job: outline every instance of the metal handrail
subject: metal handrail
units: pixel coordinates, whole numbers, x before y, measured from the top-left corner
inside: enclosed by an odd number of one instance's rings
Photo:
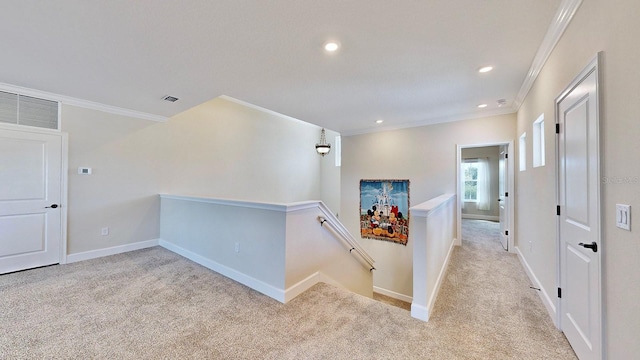
[[[344,229],[340,229],[340,226],[336,226],[335,220],[326,218],[322,216],[318,216],[318,220],[323,227],[325,223],[329,223],[331,225],[330,229],[331,229],[335,236],[339,238],[345,242],[350,246],[349,252],[353,253],[354,250],[366,263],[369,267],[371,272],[375,270],[374,263],[373,259],[364,251],[353,237]]]

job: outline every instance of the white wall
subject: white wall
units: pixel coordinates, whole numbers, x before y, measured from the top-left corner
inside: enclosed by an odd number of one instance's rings
[[[69,132],[69,179],[68,254],[75,254],[159,238],[159,206],[158,193],[192,194],[252,201],[289,202],[327,199],[327,203],[335,209],[339,207],[340,168],[335,168],[332,153],[324,158],[316,154],[314,146],[320,139],[320,127],[268,112],[262,111],[218,98],[182,113],[164,123],[144,120],[66,105],[62,108],[62,131]],[[77,175],[77,168],[81,166],[93,168],[93,174],[88,176]],[[100,236],[100,229],[109,226],[109,236]],[[328,131],[332,140],[335,133]]]
[[[340,219],[354,236],[359,235],[359,180],[364,179],[410,179],[410,204],[418,204],[445,193],[456,193],[456,145],[465,145],[495,143],[513,141],[515,137],[516,114],[505,115],[457,122],[445,123],[415,128],[343,137],[343,157],[341,175],[341,208]],[[363,239],[359,241],[376,261],[376,271],[374,275],[374,286],[406,296],[412,296],[413,273],[412,275],[413,245],[411,241],[405,246],[377,240]]]
[[[321,279],[325,282],[331,283],[367,297],[373,297],[373,277],[368,265],[364,263],[357,253],[349,251],[350,247],[342,240],[336,237],[328,228],[332,226],[329,222],[321,226],[317,216],[322,216],[326,218],[317,207],[287,212],[286,237],[286,279],[285,283],[287,290],[314,273],[318,272],[322,274]]]
[[[415,242],[413,261],[414,267],[413,296],[411,310],[412,316],[421,320],[428,321],[430,314],[434,307],[439,290],[444,278],[449,261],[455,244],[456,212],[456,194],[445,194],[412,207],[411,230],[410,239]]]
[[[250,278],[248,286],[260,282],[267,284],[261,286],[282,291],[285,287],[285,256],[286,212],[278,210],[259,209],[248,207],[210,203],[205,201],[162,198],[161,237],[163,241],[198,255],[221,266],[223,275],[232,277],[236,271]],[[231,269],[232,273],[224,273],[224,267]],[[236,242],[239,249],[236,253]]]
[[[637,357],[640,347],[637,336],[640,332],[640,282],[637,277],[640,270],[640,227],[632,225],[632,232],[615,228],[615,203],[624,203],[640,209],[640,163],[637,155],[640,151],[640,123],[638,119],[640,112],[640,70],[640,49],[638,45],[640,4],[637,0],[585,0],[547,62],[518,113],[518,133],[531,132],[532,124],[541,113],[545,113],[545,121],[554,122],[554,100],[561,92],[598,52],[603,50],[601,94],[601,154],[603,237],[601,245],[603,262],[604,320],[606,357],[610,359],[628,359]],[[555,136],[553,126],[545,126],[546,150],[546,166],[536,168],[527,167],[526,172],[516,172],[518,185],[516,214],[518,246],[543,287],[553,294],[556,286],[555,201]],[[531,164],[531,145],[527,143],[527,163]]]

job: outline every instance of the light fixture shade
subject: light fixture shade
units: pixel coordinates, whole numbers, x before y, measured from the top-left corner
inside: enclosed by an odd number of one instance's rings
[[[322,156],[323,156],[329,153],[331,149],[331,145],[326,142],[325,131],[324,127],[321,132],[321,134],[320,143],[316,144],[315,146],[316,152]]]

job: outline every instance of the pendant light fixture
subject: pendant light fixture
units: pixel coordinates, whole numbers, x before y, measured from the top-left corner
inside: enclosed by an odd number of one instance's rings
[[[322,156],[323,156],[329,153],[331,149],[331,145],[326,142],[325,131],[324,127],[321,131],[321,134],[320,143],[316,144],[315,146],[316,152]]]

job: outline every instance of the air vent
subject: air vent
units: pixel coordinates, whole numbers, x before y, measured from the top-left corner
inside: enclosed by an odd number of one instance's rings
[[[172,96],[168,95],[164,97],[163,96],[163,100],[171,102],[175,102],[179,100],[179,98]]]
[[[499,99],[496,101],[498,105],[498,107],[504,107],[506,104],[506,99]]]

